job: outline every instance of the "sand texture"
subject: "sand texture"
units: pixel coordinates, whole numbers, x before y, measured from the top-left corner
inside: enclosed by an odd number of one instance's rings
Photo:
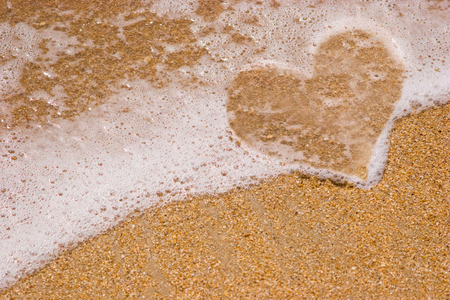
[[[0,291],[0,299],[383,299],[450,299],[450,108],[449,104],[410,115],[397,121],[391,135],[388,161],[382,180],[369,190],[360,189],[351,184],[336,184],[296,172],[266,179],[259,183],[220,194],[195,196],[134,213],[112,229],[72,247],[62,249],[56,258],[35,272],[22,277],[8,289]],[[23,23],[38,32],[58,32],[78,42],[71,46],[62,46],[50,39],[42,39],[35,56],[22,65],[22,75],[17,81],[17,88],[2,99],[0,137],[37,128],[73,122],[88,127],[82,120],[97,108],[115,104],[108,101],[119,92],[133,89],[126,82],[143,81],[157,91],[185,90],[194,93],[183,106],[206,86],[218,83],[233,68],[228,65],[225,48],[247,49],[229,60],[240,68],[254,57],[264,58],[266,48],[231,25],[213,23],[226,11],[232,19],[235,1],[199,0],[195,17],[211,24],[195,31],[194,20],[149,12],[135,1],[49,1],[10,0],[0,6],[0,22],[13,26]],[[401,96],[405,70],[379,41],[363,31],[351,31],[328,39],[318,47],[313,77],[266,67],[253,68],[238,74],[224,90],[230,93],[228,104],[210,101],[211,106],[217,105],[223,113],[237,116],[230,124],[238,137],[226,153],[242,153],[246,144],[274,157],[302,151],[312,162],[316,155],[321,159],[314,165],[365,178],[374,145]],[[22,165],[27,153],[7,148],[3,157],[4,166]],[[322,104],[322,98],[353,101],[324,111],[318,119],[315,109]],[[122,136],[141,142],[138,130],[114,126],[112,136]],[[348,150],[339,141],[327,138],[333,135],[353,142],[349,146],[355,161],[347,162]],[[200,76],[201,63],[217,67],[215,77]],[[364,111],[369,116],[349,133],[338,124],[357,123]],[[263,28],[256,15],[250,14],[241,24]],[[219,35],[214,54],[201,39]],[[351,46],[355,41],[371,41],[371,48],[342,47],[343,42]],[[151,195],[156,199],[178,195],[162,188]],[[120,147],[98,139],[101,151]],[[306,48],[303,36],[286,42],[300,47]],[[139,112],[128,108],[125,101],[119,112],[124,115]],[[162,120],[159,108],[149,113],[149,119]],[[200,113],[195,111],[192,125],[202,127]],[[0,58],[0,62],[17,59],[12,53]],[[280,154],[272,149],[280,145],[290,151]],[[102,163],[94,164],[99,176],[103,176]],[[234,175],[222,171],[217,177],[228,178]],[[118,16],[129,25],[118,27]],[[270,8],[277,9],[281,4],[272,0]],[[303,123],[308,133],[295,127]],[[380,69],[376,75],[371,68],[373,64]],[[176,122],[191,116],[173,117]],[[251,1],[257,8],[264,1]],[[345,66],[356,72],[349,75]],[[320,21],[308,18],[308,24]],[[260,110],[262,98],[266,105]]]
[[[2,292],[1,299],[215,299],[223,298],[276,299],[346,298],[358,299],[448,299],[450,295],[450,244],[450,105],[401,119],[396,125],[391,138],[391,146],[387,168],[382,181],[369,191],[346,186],[340,186],[295,174],[281,176],[243,190],[234,190],[222,195],[200,197],[174,203],[133,216],[113,229],[64,252],[41,270],[21,280],[11,288]]]

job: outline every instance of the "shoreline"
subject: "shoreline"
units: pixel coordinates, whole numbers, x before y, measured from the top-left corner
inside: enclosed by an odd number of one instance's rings
[[[105,233],[83,242],[60,255],[38,271],[22,279],[8,289],[0,292],[0,299],[22,298],[26,299],[61,298],[69,299],[96,298],[229,298],[423,298],[444,299],[450,296],[446,288],[450,285],[450,251],[448,242],[450,235],[450,127],[450,104],[405,117],[397,121],[391,134],[389,155],[382,181],[370,190],[353,189],[350,185],[343,187],[297,174],[282,175],[245,189],[238,189],[216,196],[201,196],[159,207],[129,218]]]
[[[5,290],[0,290],[0,299],[243,298],[438,298],[449,299],[450,273],[450,128],[448,8],[433,2],[418,6],[406,2],[352,1],[348,2],[234,1],[209,0],[191,1],[37,1],[7,1],[0,9],[3,45],[0,49],[0,104],[2,164],[0,225],[3,229],[0,270],[4,284],[26,267],[45,265]],[[382,180],[370,189],[357,189],[358,183],[339,185],[295,172],[272,177],[286,169],[251,153],[251,149],[282,161],[292,160],[322,170],[332,170],[338,174],[322,173],[325,178],[371,178],[385,167]],[[384,123],[409,112],[416,113],[396,121],[390,135],[384,135],[392,123]],[[418,113],[414,109],[436,105],[433,100],[448,104]],[[282,68],[252,67],[268,61]],[[40,260],[49,253],[56,253],[53,260]],[[152,207],[128,216],[135,208]],[[389,154],[383,145],[390,141]]]

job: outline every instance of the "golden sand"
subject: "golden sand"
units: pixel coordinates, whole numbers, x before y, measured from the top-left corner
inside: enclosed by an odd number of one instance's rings
[[[237,189],[221,195],[199,197],[174,203],[133,216],[118,226],[103,234],[82,243],[73,249],[65,251],[47,266],[2,292],[1,299],[150,299],[246,298],[263,299],[301,298],[446,299],[450,298],[450,200],[450,105],[401,119],[396,125],[391,138],[391,147],[387,168],[382,181],[369,191],[346,186],[341,186],[296,174],[281,176],[243,190]]]
[[[137,213],[107,232],[61,252],[59,256],[35,273],[21,279],[9,289],[0,292],[0,299],[158,299],[237,298],[264,299],[303,298],[450,299],[450,109],[449,105],[405,118],[397,122],[390,139],[391,145],[386,171],[381,182],[368,191],[349,186],[339,186],[295,173],[270,179],[245,189],[238,189],[219,195],[196,197]],[[100,47],[83,49],[76,57],[61,53],[57,63],[45,58],[46,40],[41,45],[42,59],[26,65],[21,83],[25,92],[6,99],[12,113],[8,118],[14,127],[61,118],[74,118],[86,112],[88,107],[103,103],[112,92],[109,84],[114,84],[127,76],[146,79],[156,85],[164,85],[164,76],[157,75],[156,64],[163,64],[169,70],[194,63],[205,53],[204,49],[192,46],[193,37],[186,20],[167,20],[151,14],[129,15],[128,17],[152,18],[165,29],[159,31],[152,27],[147,31],[137,23],[126,30],[128,44],[121,43],[117,36],[118,28],[108,24],[98,26],[86,19],[72,19],[70,27],[62,30],[82,41],[90,39]],[[16,11],[0,9],[0,22],[28,22],[37,29],[61,21],[60,16],[50,11],[54,1],[17,1],[13,7]],[[127,9],[136,11],[139,7],[130,2],[82,1],[61,1],[60,5],[74,12],[91,11],[97,17],[105,18]],[[62,85],[67,96],[64,103],[65,109],[59,117],[54,107],[41,100],[31,101],[30,95],[36,90],[51,90],[57,85]],[[170,55],[163,61],[163,50],[152,44],[162,54],[154,55],[148,46],[140,42],[143,34],[150,41],[188,44],[185,48]],[[221,11],[220,1],[202,1],[197,13],[212,21]],[[61,78],[55,81],[42,77],[42,65],[51,65]],[[120,60],[106,62],[103,58],[117,52],[121,56]],[[82,23],[87,23],[82,33],[70,31]],[[247,41],[233,33],[237,43]],[[12,160],[20,159],[20,154],[13,154]],[[96,72],[85,72],[85,68],[94,68]],[[191,84],[198,84],[198,78],[192,78]]]

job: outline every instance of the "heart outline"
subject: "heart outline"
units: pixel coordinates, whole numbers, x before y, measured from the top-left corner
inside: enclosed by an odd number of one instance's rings
[[[248,147],[270,156],[279,156],[287,163],[298,163],[304,169],[310,166],[316,169],[327,169],[334,173],[339,173],[347,181],[372,183],[382,176],[379,171],[379,161],[387,151],[383,143],[391,126],[389,122],[402,93],[404,66],[398,55],[375,33],[358,29],[339,32],[322,41],[314,55],[314,72],[309,78],[290,64],[273,61],[265,61],[245,66],[235,78],[229,90],[227,108],[229,123],[233,131]],[[340,147],[340,157],[331,157],[331,150],[323,156],[308,152],[309,143],[304,143],[294,151],[288,151],[282,144],[289,146],[303,139],[317,144],[318,137],[322,138],[321,142],[329,145],[324,147],[315,146],[315,151],[326,152],[332,143],[335,154]],[[282,135],[299,139],[284,140],[275,147],[271,140],[277,140]],[[344,126],[346,130],[324,130],[327,126],[324,120],[333,126]],[[296,125],[302,127],[306,122],[308,128],[293,131],[286,127]],[[358,131],[362,131],[369,136],[368,141],[358,138]],[[329,101],[328,106],[340,107],[341,111],[330,109],[323,109],[326,104],[325,100]],[[312,109],[314,105],[323,105],[322,112]],[[356,158],[356,169],[347,160]],[[302,105],[303,110],[295,110],[295,105]],[[360,105],[342,105],[350,101]],[[320,132],[314,132],[314,126],[318,127]],[[371,101],[367,98],[375,98],[380,101]],[[292,160],[288,159],[288,155],[296,157]],[[284,154],[276,153],[283,148]],[[311,130],[311,138],[306,135]],[[347,127],[344,121],[350,121]],[[366,123],[375,123],[371,127]],[[256,131],[257,138],[251,131]],[[264,132],[260,131],[266,125]],[[329,160],[324,164],[324,158]],[[322,123],[315,121],[321,119]]]

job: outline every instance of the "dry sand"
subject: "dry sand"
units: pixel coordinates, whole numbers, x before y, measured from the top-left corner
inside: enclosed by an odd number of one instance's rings
[[[170,298],[185,299],[210,298],[299,299],[303,298],[450,299],[450,158],[450,105],[401,119],[396,125],[391,138],[391,147],[386,171],[382,181],[369,191],[346,186],[338,186],[312,178],[305,178],[300,174],[281,176],[243,190],[237,189],[221,195],[200,197],[174,203],[133,216],[115,228],[62,253],[59,257],[34,274],[23,279],[9,289],[2,292],[1,299],[105,299]]]

